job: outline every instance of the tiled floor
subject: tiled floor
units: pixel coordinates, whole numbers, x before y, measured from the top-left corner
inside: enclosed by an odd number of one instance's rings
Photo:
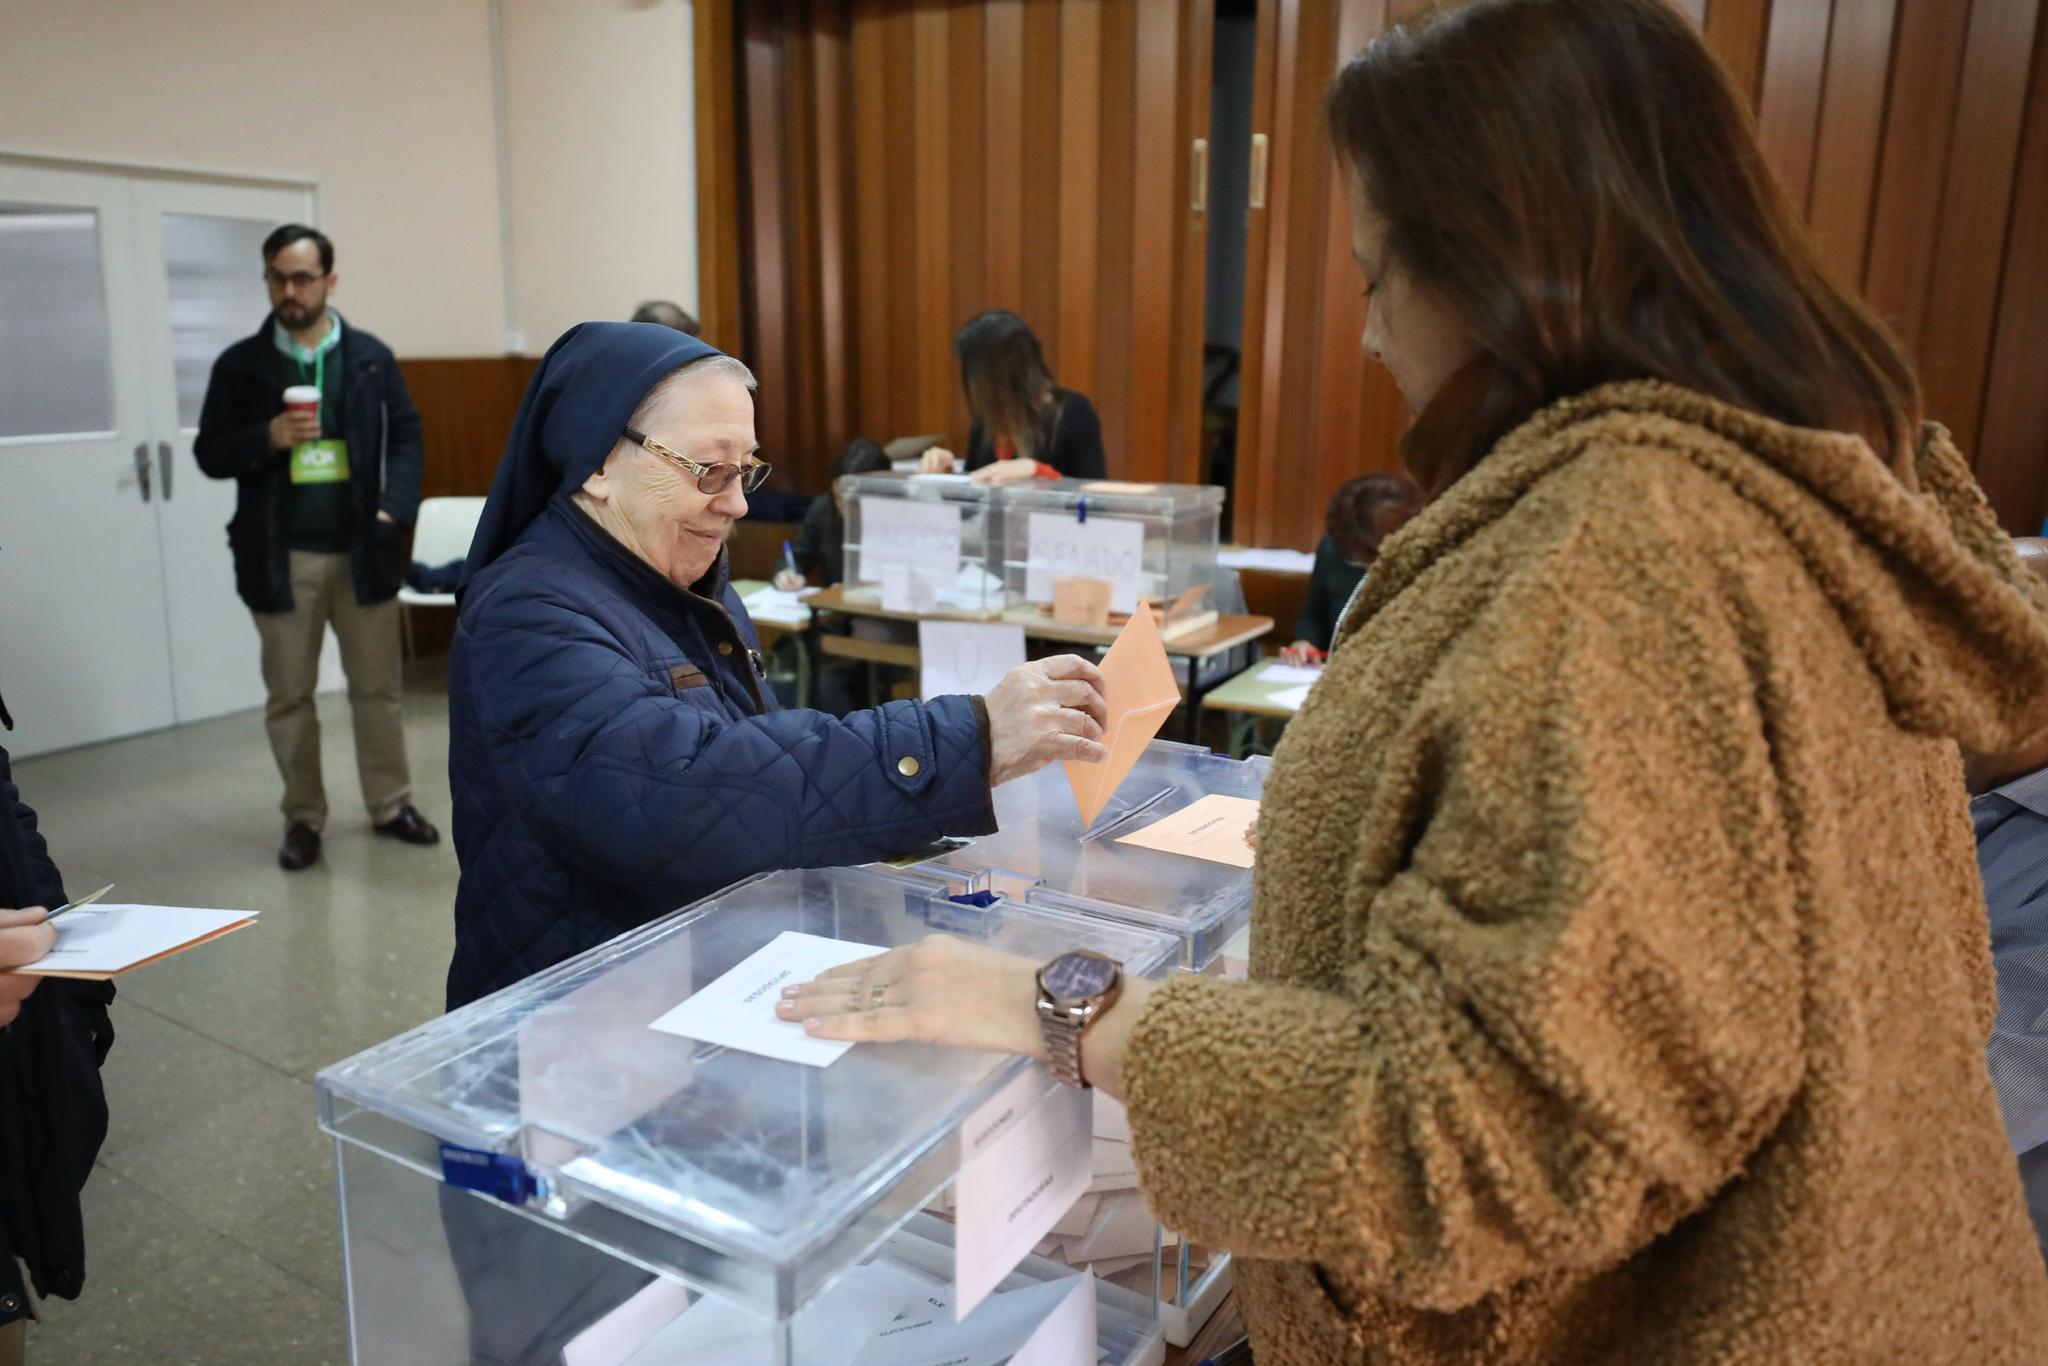
[[[418,806],[444,830],[442,845],[422,850],[372,836],[361,808],[345,701],[321,699],[330,816],[324,860],[311,871],[288,875],[276,867],[278,781],[257,715],[244,715],[17,764],[16,777],[75,893],[115,881],[117,899],[258,909],[258,926],[128,977],[113,1008],[117,1042],[104,1071],[112,1128],[85,1196],[88,1284],[78,1302],[49,1301],[28,1340],[34,1366],[93,1366],[123,1362],[316,1366],[348,1360],[331,1148],[316,1126],[312,1080],[318,1069],[438,1013],[451,944],[455,859],[447,841],[446,698],[431,680],[407,696],[406,721]]]

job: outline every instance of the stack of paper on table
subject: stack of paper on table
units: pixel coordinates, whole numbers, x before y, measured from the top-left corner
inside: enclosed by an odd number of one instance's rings
[[[771,624],[804,625],[810,621],[812,613],[803,592],[793,592],[767,587],[752,591],[741,600],[750,617]]]
[[[51,923],[58,940],[50,952],[36,962],[13,970],[30,975],[102,980],[160,960],[245,927],[256,920],[256,912],[148,905],[97,903],[68,910]]]

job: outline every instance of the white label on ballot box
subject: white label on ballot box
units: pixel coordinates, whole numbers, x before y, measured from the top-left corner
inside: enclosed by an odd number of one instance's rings
[[[1088,1187],[1092,1174],[1092,1098],[1090,1092],[1062,1085],[1046,1092],[1048,1073],[1036,1065],[1022,1073],[969,1117],[961,1132],[961,1166],[956,1182],[956,1319],[962,1319],[1014,1269]]]
[[[860,498],[861,529],[860,562],[854,576],[858,582],[879,582],[887,565],[911,566],[935,582],[948,581],[957,571],[960,552],[960,513],[954,504],[865,495]]]
[[[1072,576],[1106,580],[1112,584],[1111,613],[1127,615],[1136,610],[1143,556],[1144,524],[1131,519],[1096,516],[1083,521],[1071,515],[1032,513],[1028,523],[1027,597],[1034,603],[1052,603],[1055,578]]]
[[[926,700],[945,695],[986,695],[1007,672],[1025,663],[1024,631],[1020,625],[926,620],[918,623],[921,667],[921,694]]]

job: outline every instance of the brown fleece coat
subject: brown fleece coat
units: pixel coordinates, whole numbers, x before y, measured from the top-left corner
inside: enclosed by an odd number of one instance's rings
[[[2000,749],[2048,720],[2048,631],[2012,554],[1945,433],[1931,427],[1910,488],[1854,437],[1790,428],[1664,384],[1612,385],[1552,406],[1515,432],[1387,547],[1340,632],[1340,647],[1281,744],[1263,803],[1249,984],[1188,976],[1159,991],[1134,1027],[1125,1068],[1135,1152],[1157,1213],[1184,1233],[1237,1251],[1240,1294],[1261,1366],[1357,1363],[2040,1362],[2048,1359],[2048,1276],[2033,1242],[1983,1059],[1994,1004],[1988,940],[1956,743]]]

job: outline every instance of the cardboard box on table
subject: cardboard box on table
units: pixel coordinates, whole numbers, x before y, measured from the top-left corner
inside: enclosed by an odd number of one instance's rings
[[[320,1072],[319,1122],[336,1143],[354,1360],[381,1365],[502,1360],[645,1366],[672,1358],[801,1366],[850,1366],[907,1323],[908,1303],[947,1303],[955,1229],[927,1211],[960,1171],[963,1123],[994,1096],[1051,1097],[1059,1086],[1041,1066],[1020,1058],[911,1044],[860,1044],[821,1068],[649,1028],[670,1013],[790,932],[888,949],[946,930],[1037,958],[1090,947],[1145,975],[1167,970],[1179,947],[1161,932],[1023,904],[966,916],[930,884],[862,869],[793,871],[755,878]],[[1093,1282],[1097,1360],[1141,1366],[1163,1353],[1152,1287],[1123,1274]],[[961,1325],[971,1329],[1026,1304],[1083,1298],[1075,1271],[1091,1264],[1026,1255]]]

